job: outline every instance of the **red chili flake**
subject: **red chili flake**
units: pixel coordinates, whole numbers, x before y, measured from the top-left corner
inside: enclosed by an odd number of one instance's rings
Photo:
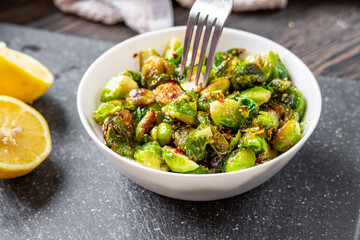
[[[207,102],[209,100],[207,99],[209,98],[205,97],[204,96],[203,101]]]
[[[175,53],[173,53],[173,58],[176,59],[178,58],[178,55]]]
[[[226,101],[220,98],[217,98],[217,101],[221,102],[219,103],[224,103]]]
[[[169,83],[175,83],[173,82],[175,81],[170,78],[168,78],[167,81]]]
[[[274,67],[270,64],[269,66],[271,70],[273,68]]]
[[[179,153],[180,151],[179,147],[178,149],[177,147],[174,151],[175,153]]]
[[[133,58],[136,58],[138,55],[138,53],[134,53],[136,54],[133,54]]]

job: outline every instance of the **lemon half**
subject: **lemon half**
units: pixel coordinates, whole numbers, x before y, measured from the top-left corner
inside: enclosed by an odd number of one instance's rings
[[[25,102],[30,103],[42,96],[53,82],[53,75],[45,66],[35,59],[23,53],[10,49],[6,47],[5,43],[0,42],[0,94],[11,96],[19,99]]]
[[[37,111],[31,107],[19,100],[11,97],[0,95],[0,178],[13,178],[25,175],[38,166],[48,156],[51,151],[51,140],[49,128],[47,123],[43,116]]]

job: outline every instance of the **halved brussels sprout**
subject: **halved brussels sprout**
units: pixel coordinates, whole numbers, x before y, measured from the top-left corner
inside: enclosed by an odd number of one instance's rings
[[[284,100],[285,105],[286,104],[298,113],[298,121],[301,121],[306,110],[306,101],[302,94],[298,89],[294,87],[289,87],[285,92],[286,96]]]
[[[163,105],[167,105],[173,102],[182,95],[183,95],[184,91],[180,88],[180,86],[174,83],[165,83],[167,84],[162,84],[157,87],[154,93],[155,93],[156,101]]]
[[[253,100],[260,106],[265,103],[268,102],[271,97],[271,91],[259,86],[258,86],[251,88],[241,92],[240,95],[240,97],[245,97],[249,98]]]
[[[220,125],[221,125],[232,128],[238,128],[242,127],[245,121],[240,111],[240,103],[234,100],[229,99],[221,100],[215,101],[211,103],[210,104],[210,110],[211,116],[215,124]]]
[[[113,104],[109,102],[105,103],[102,103],[98,108],[92,115],[95,120],[97,124],[102,124],[107,117],[116,113],[117,112],[121,111],[124,107],[125,106],[118,106]]]
[[[143,66],[146,61],[152,56],[161,56],[153,49],[149,48],[149,49],[141,51],[140,51],[139,55],[140,63],[140,68],[141,70]]]
[[[175,172],[183,173],[193,171],[199,167],[199,165],[194,161],[174,148],[169,146],[164,146],[163,149],[163,157],[166,163],[171,170]]]
[[[284,152],[288,150],[292,147],[298,142],[299,142],[302,136],[301,131],[300,125],[297,121],[293,120],[289,120],[289,121],[285,123],[285,125],[278,130],[277,134],[273,137],[272,141],[272,145],[275,150],[282,152]]]
[[[142,74],[142,86],[143,86],[149,89],[153,89],[164,82],[165,81],[159,81],[159,77],[164,74],[168,77],[173,74],[175,73],[175,66],[171,63],[168,61],[157,56],[152,56],[148,59],[147,59],[143,66],[141,70]]]
[[[217,90],[217,91],[202,93],[200,97],[198,99],[198,109],[205,112],[210,112],[210,103],[217,100],[218,98],[222,99],[226,98],[221,90]]]
[[[243,116],[247,121],[252,119],[257,115],[259,111],[259,107],[255,101],[249,98],[245,97],[235,97],[234,99],[241,103],[240,109],[241,113]]]
[[[104,102],[120,99],[124,99],[129,96],[128,95],[131,90],[139,88],[136,82],[127,76],[121,75],[114,77],[107,81],[103,90],[101,94],[101,101]]]
[[[163,111],[165,115],[168,115],[177,120],[190,125],[194,125],[196,121],[197,109],[197,96],[194,91],[189,91],[191,92],[186,92],[181,96],[173,102],[166,106],[162,108],[162,112]]]
[[[134,89],[129,92],[129,98],[128,96],[127,101],[130,105],[139,106],[144,106],[152,103],[155,102],[155,96],[153,92],[147,89],[141,88],[137,89]]]
[[[135,132],[135,140],[138,142],[142,142],[144,134],[146,134],[150,133],[151,129],[156,125],[156,114],[154,110],[150,110],[141,120],[137,126]]]
[[[197,85],[195,85],[195,78],[198,66],[194,66],[194,67],[190,81],[188,81],[189,73],[189,71],[188,70],[184,78],[179,82],[179,83],[181,87],[184,91],[189,91],[193,90],[196,92],[200,92],[202,89],[203,74],[201,72],[200,74]]]
[[[228,153],[231,153],[237,146],[240,142],[241,136],[241,130],[238,130],[237,134],[232,138],[230,142],[229,147]]]
[[[167,145],[171,140],[174,132],[173,126],[172,124],[163,122],[164,123],[159,124],[157,127],[156,139],[161,146]]]
[[[263,81],[260,70],[258,66],[252,63],[247,62],[243,62],[239,63],[232,72],[231,82],[232,82],[234,89],[239,90],[250,88],[251,88],[262,83]]]
[[[133,80],[140,86],[141,84],[141,78],[142,80],[141,72],[137,72],[129,70],[125,70],[127,71],[121,73],[121,75],[127,76]]]
[[[172,38],[171,38],[165,48],[164,52],[163,57],[170,60],[171,59],[172,59],[176,60],[179,56],[178,55],[175,59],[174,57],[175,51],[181,46],[181,42],[178,38],[174,37]],[[181,59],[181,56],[180,57]]]
[[[211,171],[207,168],[203,166],[199,165],[199,167],[198,168],[194,170],[189,172],[185,172],[185,174],[209,174],[213,172]]]
[[[285,79],[274,79],[267,85],[270,87],[274,90],[275,93],[282,93],[290,87],[291,83],[292,82]]]
[[[210,137],[214,136],[213,135],[210,127],[206,124],[201,124],[196,130],[191,132],[188,137],[185,143],[186,154],[195,161],[197,161],[205,159],[207,155],[206,147],[209,142]]]
[[[230,82],[229,78],[222,78],[218,79],[215,79],[211,84],[201,91],[202,94],[207,93],[213,92],[219,90],[221,90],[225,96],[228,92],[230,87]]]
[[[154,142],[150,142],[138,147],[134,155],[135,161],[147,167],[148,167],[164,171],[168,171],[168,168],[164,161],[162,157],[162,148],[158,143]]]
[[[216,153],[221,155],[227,153],[229,149],[229,144],[227,140],[223,134],[221,134],[215,126],[211,126],[212,136],[209,140],[211,146]]]
[[[241,148],[234,151],[227,160],[225,167],[225,172],[229,172],[236,171],[252,167],[255,165],[256,157],[254,152],[250,149],[245,148]]]
[[[146,106],[146,107],[150,112],[150,110],[154,110],[156,114],[156,125],[159,125],[164,119],[164,115],[161,110],[162,110],[162,107],[156,102],[153,103]]]
[[[173,135],[174,143],[177,148],[181,149],[181,151],[186,152],[186,149],[185,144],[188,137],[191,132],[195,130],[195,129],[191,127],[187,127],[181,126],[175,131]]]
[[[260,54],[248,56],[245,60],[249,62],[254,63],[260,67],[260,70],[263,77],[266,82],[276,78],[285,79],[285,78],[289,79],[289,77],[285,67],[281,61],[279,56],[278,54],[273,52],[274,51],[268,51]]]
[[[257,154],[260,154],[268,152],[269,148],[268,144],[267,144],[266,140],[253,133],[245,133],[241,140],[242,142],[242,147],[248,148],[254,151],[256,155]]]
[[[265,129],[267,131],[271,129],[272,128],[275,130],[277,130],[279,126],[280,123],[279,122],[278,116],[276,112],[272,110],[269,111],[260,111],[258,116],[257,116],[255,120],[254,118],[253,125],[255,125]]]

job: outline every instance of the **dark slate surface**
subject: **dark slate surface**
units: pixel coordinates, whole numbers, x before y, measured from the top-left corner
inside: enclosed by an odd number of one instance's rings
[[[360,82],[350,80],[332,79],[318,76],[323,96],[323,110],[320,122],[315,132],[303,148],[285,168],[263,185],[242,195],[220,201],[204,202],[189,202],[171,199],[157,195],[135,184],[120,173],[115,166],[100,153],[87,135],[80,122],[76,107],[76,92],[81,76],[94,59],[115,43],[104,42],[57,34],[0,23],[0,40],[6,42],[9,47],[23,51],[37,58],[50,68],[56,78],[54,84],[44,96],[32,105],[46,117],[50,127],[53,143],[53,149],[48,159],[29,175],[13,180],[0,180],[0,240],[23,239],[359,239],[360,233],[359,211],[360,207]]]

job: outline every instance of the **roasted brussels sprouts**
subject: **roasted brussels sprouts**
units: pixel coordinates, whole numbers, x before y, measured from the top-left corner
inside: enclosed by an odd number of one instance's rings
[[[234,100],[228,99],[222,100],[224,99],[218,99],[218,100],[211,103],[210,106],[210,110],[211,116],[215,124],[220,125],[222,125],[231,128],[238,128],[242,127],[245,121],[245,120],[240,111],[240,103]]]
[[[253,125],[258,126],[265,129],[267,131],[271,129],[277,130],[279,126],[280,123],[279,122],[278,116],[276,112],[272,110],[268,111],[260,111],[259,114],[253,122]]]
[[[198,99],[198,109],[205,112],[210,112],[210,103],[217,100],[218,98],[222,99],[226,98],[221,90],[216,90],[218,91],[208,92],[202,93],[200,97]]]
[[[290,87],[291,83],[289,80],[285,79],[274,79],[267,85],[270,87],[274,90],[275,93],[282,93]]]
[[[207,156],[206,146],[210,143],[210,140],[213,136],[212,131],[209,125],[205,124],[201,124],[196,130],[191,132],[186,140],[185,145],[186,152],[187,156],[188,156],[195,161],[199,161],[205,159]]]
[[[233,137],[232,138],[229,145],[229,149],[228,153],[231,153],[237,146],[240,142],[241,138],[242,134],[241,136],[241,132],[242,131],[238,130],[237,134]]]
[[[229,93],[228,92],[230,87],[230,80],[227,78],[223,78],[219,79],[215,79],[209,86],[208,85],[205,89],[201,91],[202,94],[207,93],[213,92],[219,90],[221,90],[225,95]]]
[[[140,68],[141,70],[143,66],[146,61],[152,56],[158,56],[158,57],[160,56],[155,50],[150,48],[150,49],[145,50],[141,51],[140,51],[139,55],[140,63]]]
[[[189,172],[193,171],[199,167],[199,165],[188,157],[180,152],[179,150],[169,146],[164,146],[163,149],[163,157],[166,163],[171,170],[175,172],[181,172],[179,173]]]
[[[240,95],[240,97],[245,97],[249,98],[253,100],[260,106],[265,103],[268,102],[271,97],[271,91],[259,86],[258,86],[251,88],[241,92]]]
[[[159,81],[159,76],[160,78],[162,74],[166,74],[167,76],[171,75],[175,73],[175,68],[173,64],[168,61],[157,56],[152,56],[147,60],[145,61],[143,66],[142,69],[142,86],[147,87],[145,88],[154,89],[164,81]]]
[[[93,115],[92,115],[95,120],[97,124],[102,124],[107,117],[116,113],[117,112],[121,111],[124,107],[125,106],[118,106],[113,104],[109,102],[105,103],[102,103],[99,107],[94,113]]]
[[[284,95],[285,95],[284,103],[286,104],[298,113],[298,121],[302,120],[304,114],[306,109],[306,103],[305,99],[302,94],[298,89],[294,87],[291,87],[286,90]]]
[[[181,58],[181,56],[177,55],[178,56],[174,57],[175,51],[181,46],[181,42],[178,38],[174,37],[172,38],[171,38],[165,48],[164,52],[163,57],[170,60],[171,59],[175,60],[178,59],[180,60]]]
[[[168,145],[171,140],[174,132],[173,125],[168,123],[162,122],[164,123],[159,124],[157,127],[156,139],[158,143],[162,146]]]
[[[121,75],[127,76],[131,79],[135,81],[140,87],[141,85],[141,78],[142,80],[141,72],[137,72],[129,70],[125,70],[127,71],[121,73]]]
[[[186,148],[185,145],[187,138],[188,138],[190,133],[195,130],[195,129],[191,127],[187,127],[181,126],[174,132],[173,137],[175,146],[181,150],[182,152],[186,152]]]
[[[289,121],[285,123],[283,127],[281,127],[273,138],[272,141],[272,145],[275,150],[282,152],[284,152],[288,150],[292,147],[298,142],[300,141],[302,135],[300,126],[298,122],[294,120],[289,120]]]
[[[162,157],[162,148],[158,143],[154,142],[150,142],[138,147],[134,155],[135,161],[145,166],[156,169],[164,171],[168,171],[168,168],[165,162]]]
[[[153,92],[147,89],[141,88],[137,89],[134,89],[129,92],[129,98],[128,96],[127,101],[130,105],[139,106],[144,106],[152,103],[155,102],[155,96]]]
[[[288,73],[287,72],[283,64],[280,59],[278,54],[273,52],[274,51],[268,51],[257,55],[252,55],[248,56],[245,60],[249,62],[253,63],[260,67],[260,70],[265,81],[268,82],[272,80],[277,78],[284,79],[289,79]]]
[[[248,148],[254,151],[255,154],[260,154],[268,152],[269,148],[268,144],[267,144],[266,140],[253,133],[249,132],[251,133],[245,133],[241,140],[242,144],[241,143],[242,147]]]
[[[164,114],[162,112],[162,107],[156,102],[153,103],[148,105],[147,104],[146,109],[150,110],[154,110],[156,114],[156,125],[159,125],[164,119]]]
[[[260,70],[258,66],[252,63],[244,62],[242,62],[236,66],[233,72],[231,79],[234,89],[239,90],[248,89],[246,88],[251,88],[262,83],[263,81]]]
[[[241,103],[240,110],[242,115],[246,120],[250,120],[254,118],[258,113],[259,111],[259,107],[255,101],[249,98],[245,97],[235,97],[236,100]]]
[[[109,79],[105,86],[101,94],[101,101],[104,102],[120,99],[124,99],[129,96],[128,95],[131,90],[139,88],[136,82],[127,76],[121,75]]]
[[[229,144],[224,135],[220,133],[216,127],[212,126],[211,125],[212,136],[209,140],[211,146],[216,153],[220,155],[225,154],[228,152],[229,148]]]
[[[248,168],[252,167],[255,165],[256,157],[254,152],[250,149],[245,148],[241,148],[234,151],[227,160],[226,163],[225,168],[225,172],[230,172]]]
[[[173,83],[168,83],[160,85],[156,88],[155,92],[156,101],[163,105],[167,105],[173,102],[174,101],[184,93],[184,92],[177,84]]]
[[[196,92],[200,92],[202,89],[203,75],[201,72],[200,74],[197,85],[195,85],[195,78],[198,66],[194,66],[194,68],[189,82],[188,80],[189,74],[188,70],[185,77],[179,83],[181,87],[184,91],[189,91],[193,90]]]
[[[189,91],[191,92],[186,92],[181,96],[173,102],[168,105],[164,106],[162,110],[165,115],[168,115],[177,120],[186,124],[193,125],[194,125],[196,121],[197,107],[197,96],[194,91]]]
[[[142,142],[144,134],[146,134],[150,133],[151,129],[156,125],[156,114],[154,110],[150,110],[141,120],[137,126],[136,128],[135,135],[135,140],[138,142]]]

